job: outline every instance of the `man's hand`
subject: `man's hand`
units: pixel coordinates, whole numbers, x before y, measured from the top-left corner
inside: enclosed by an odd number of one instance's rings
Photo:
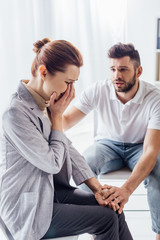
[[[108,185],[104,185],[102,188],[102,192],[103,198],[105,202],[106,206],[107,205],[113,202],[116,206],[117,203],[120,207],[118,211],[119,214],[121,214],[125,204],[127,203],[129,198],[131,194],[131,193],[127,188],[123,187],[123,186],[119,188],[120,187],[115,187],[113,186],[109,188],[108,189]]]
[[[100,206],[106,206],[107,204],[106,205],[106,200],[103,195],[104,194],[104,190],[103,189],[99,190],[99,191],[95,193],[95,197]],[[120,208],[118,203],[114,201],[111,201],[108,205],[108,207],[114,209],[112,210],[116,211]],[[104,186],[107,187],[109,190],[110,188],[110,186],[106,185]]]
[[[85,182],[84,183],[92,190],[94,194],[96,199],[100,206],[104,206],[109,205],[107,206],[111,208],[115,211],[117,211],[119,208],[119,204],[114,201],[109,202],[111,203],[106,204],[106,198],[104,197],[105,193],[104,189],[111,189],[112,187],[108,185],[105,185],[103,188],[102,186],[99,182],[95,177],[92,177],[92,178],[85,180]]]

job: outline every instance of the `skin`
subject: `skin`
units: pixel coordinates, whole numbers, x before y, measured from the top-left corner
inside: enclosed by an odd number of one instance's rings
[[[133,98],[138,90],[139,84],[139,78],[142,73],[142,68],[140,65],[135,71],[134,65],[135,64],[131,61],[129,56],[127,56],[117,59],[111,59],[110,61],[111,79],[115,89],[117,96],[121,102],[125,104],[127,102]],[[126,90],[127,88],[130,84],[132,84],[132,88],[130,90]],[[133,84],[134,81],[134,86]]]
[[[44,65],[41,65],[38,69],[35,77],[32,78],[28,83],[29,86],[49,103],[50,117],[51,125],[51,129],[57,130],[63,132],[62,120],[62,116],[64,112],[68,106],[75,96],[75,90],[73,85],[78,79],[80,72],[80,68],[74,65],[67,65],[64,72],[57,72],[53,75],[49,73]],[[104,206],[106,205],[105,199],[102,196],[102,186],[97,179],[93,177],[85,181],[85,183],[93,192],[99,205]],[[115,211],[119,209],[119,205],[113,202],[113,203],[108,205],[115,210]]]
[[[41,65],[38,70],[36,76],[29,81],[28,85],[36,92],[48,102],[49,102],[49,109],[51,114],[50,119],[52,124],[52,129],[58,130],[62,132],[62,115],[65,110],[68,106],[69,104],[75,96],[75,91],[73,85],[74,82],[77,81],[79,76],[80,70],[79,68],[73,65],[68,65],[65,72],[59,72],[57,71],[53,76],[49,73],[44,65]],[[63,96],[60,95],[63,94]]]
[[[118,211],[120,215],[125,205],[128,201],[130,196],[144,179],[148,176],[155,166],[160,149],[160,130],[152,129],[148,129],[145,136],[142,155],[140,158],[128,180],[121,187],[107,186],[102,187],[103,196],[107,205],[113,202],[116,204],[120,203],[120,207]],[[138,90],[139,84],[139,78],[142,73],[142,66],[135,67],[134,62],[130,60],[130,56],[126,56],[121,58],[115,59],[110,59],[111,80],[114,86],[118,99],[124,104],[133,98]],[[71,107],[63,116],[63,123],[64,129],[69,129],[81,120],[86,115],[75,107]],[[160,240],[160,236],[158,233],[156,236],[156,240]],[[132,87],[128,88],[129,85],[132,85]]]

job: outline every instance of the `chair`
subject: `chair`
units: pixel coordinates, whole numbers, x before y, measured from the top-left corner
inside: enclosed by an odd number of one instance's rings
[[[43,239],[46,240],[78,240],[78,237],[80,236],[70,236],[66,237],[55,238],[49,239]]]
[[[122,169],[107,173],[108,174],[104,174],[99,176],[99,180],[103,182],[103,181],[110,180],[124,180],[128,179],[129,175],[130,177],[131,171],[128,167],[126,167],[122,168]]]
[[[149,208],[146,195],[147,195],[147,192],[143,185],[143,183],[141,183],[131,196],[127,204],[125,205],[124,210],[129,211],[149,211]],[[99,176],[99,180],[102,185],[106,184],[111,185],[113,185],[119,187],[128,179],[131,173],[131,172],[126,166],[125,168],[105,174]]]

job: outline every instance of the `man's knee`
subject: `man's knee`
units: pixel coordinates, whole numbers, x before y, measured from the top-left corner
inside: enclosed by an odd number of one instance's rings
[[[153,187],[155,189],[160,189],[160,180],[159,182],[160,176],[160,159],[159,161],[160,155],[159,157],[156,164],[154,168],[145,180],[144,179],[144,184],[146,188]]]
[[[97,162],[95,151],[91,151],[93,150],[90,148],[88,148],[83,154],[84,157],[86,161],[90,167],[93,172],[97,175],[98,175],[98,171],[97,166],[98,165]]]

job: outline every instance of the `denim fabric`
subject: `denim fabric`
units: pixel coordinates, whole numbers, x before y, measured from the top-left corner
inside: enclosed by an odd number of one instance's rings
[[[103,139],[97,141],[84,152],[84,156],[87,162],[91,168],[96,178],[98,175],[108,173],[113,171],[118,170],[126,166],[132,170],[138,161],[142,154],[143,150],[143,143],[134,144],[130,143],[125,143],[113,141],[111,140]],[[152,221],[152,228],[154,232],[160,234],[160,153],[158,156],[156,165],[152,171],[149,175],[144,181],[145,188],[147,189],[147,196],[148,202],[150,209]],[[81,189],[88,190],[83,184]]]

